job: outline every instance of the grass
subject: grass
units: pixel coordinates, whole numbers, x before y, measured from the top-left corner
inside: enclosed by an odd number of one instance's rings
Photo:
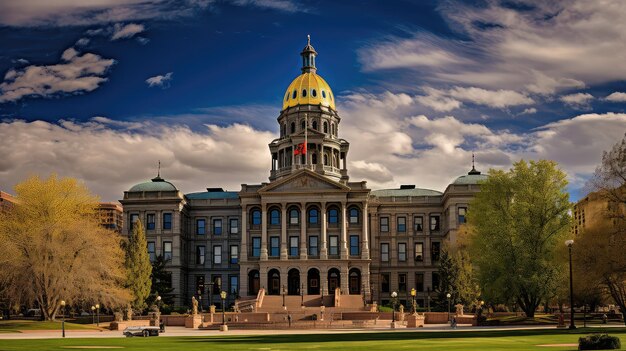
[[[18,332],[22,330],[61,330],[62,321],[39,321],[17,320],[2,320],[0,323],[0,333],[14,332]],[[66,322],[65,325],[66,330],[99,330],[100,328],[90,325],[84,325]]]
[[[572,331],[552,329],[548,330],[480,331],[434,332],[395,332],[373,333],[321,334],[287,335],[240,336],[227,335],[200,337],[167,337],[131,338],[71,339],[22,340],[2,340],[0,350],[47,350],[92,349],[111,347],[121,348],[125,350],[183,350],[187,351],[204,350],[261,350],[265,351],[276,350],[369,350],[454,350],[475,351],[482,350],[577,350],[574,346],[556,347],[538,347],[544,344],[576,344],[580,336],[595,332],[607,332],[626,341],[626,328],[594,329],[589,328]]]

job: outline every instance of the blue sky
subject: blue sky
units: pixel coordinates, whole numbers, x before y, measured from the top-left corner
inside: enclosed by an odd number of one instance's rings
[[[626,4],[621,1],[471,1],[309,1],[281,0],[92,0],[78,7],[71,0],[0,2],[0,153],[0,189],[11,192],[13,184],[31,174],[55,173],[80,178],[105,200],[119,199],[129,186],[154,176],[157,160],[163,161],[163,174],[186,193],[217,185],[237,191],[240,184],[267,181],[270,163],[267,145],[278,133],[276,122],[285,88],[300,72],[300,52],[309,33],[318,53],[318,70],[335,92],[342,121],[339,134],[350,142],[349,167],[352,180],[367,180],[371,188],[395,187],[402,183],[440,190],[470,168],[471,153],[475,151],[479,169],[507,168],[518,159],[555,159],[568,174],[573,199],[584,193],[584,184],[601,158],[601,154],[626,133]]]

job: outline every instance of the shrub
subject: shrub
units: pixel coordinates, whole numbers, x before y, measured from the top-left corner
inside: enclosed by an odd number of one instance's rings
[[[621,344],[619,337],[610,336],[607,334],[595,334],[579,338],[579,350],[602,350],[621,349]]]

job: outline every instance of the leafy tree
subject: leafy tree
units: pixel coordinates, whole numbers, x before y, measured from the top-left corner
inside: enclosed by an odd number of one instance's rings
[[[150,304],[155,304],[157,296],[161,296],[161,304],[168,307],[174,303],[174,294],[171,293],[175,290],[171,286],[171,273],[165,270],[165,266],[167,262],[160,254],[152,264],[151,283]]]
[[[475,197],[470,205],[471,210],[468,214],[468,219],[472,226],[471,234],[469,240],[470,254],[478,270],[479,282],[486,299],[501,303],[517,303],[528,317],[533,317],[539,303],[554,294],[565,271],[565,262],[558,254],[569,231],[570,215],[569,195],[565,190],[567,183],[565,174],[557,166],[556,162],[543,160],[527,162],[523,160],[514,164],[512,169],[508,171],[490,170],[489,177],[481,186],[481,190]]]
[[[468,307],[476,304],[480,297],[480,289],[470,259],[468,252],[460,239],[458,245],[454,247],[446,243],[441,255],[439,269],[440,283],[439,287],[435,290],[436,296],[433,302],[436,308],[440,310],[447,310],[448,299],[446,294],[450,293],[451,297],[450,301],[451,305],[461,304]]]
[[[151,278],[152,268],[147,250],[147,244],[144,230],[141,221],[136,221],[133,225],[133,229],[126,246],[126,258],[127,278],[126,285],[133,294],[134,298],[132,302],[132,307],[136,309],[142,309],[146,307],[146,302],[151,290]]]
[[[130,293],[122,286],[125,278],[124,253],[120,246],[120,237],[114,232],[100,226],[96,212],[98,201],[83,184],[71,178],[59,178],[52,174],[47,180],[34,176],[16,185],[16,203],[13,208],[0,214],[0,268],[0,282],[4,295],[13,301],[36,302],[46,320],[54,320],[63,299],[69,304],[85,301],[111,307],[123,305],[130,299]]]

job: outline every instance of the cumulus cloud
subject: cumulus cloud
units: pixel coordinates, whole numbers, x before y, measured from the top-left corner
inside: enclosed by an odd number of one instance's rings
[[[417,102],[438,112],[447,112],[461,107],[463,102],[486,106],[496,108],[504,108],[513,106],[533,104],[534,100],[526,95],[515,91],[502,89],[498,90],[490,90],[474,87],[457,87],[450,89],[438,89],[430,87],[424,87],[423,90],[427,95],[417,96],[415,98]]]
[[[613,92],[604,99],[611,102],[626,102],[626,93],[622,92]]]
[[[173,72],[169,72],[164,75],[158,75],[149,78],[145,80],[149,87],[155,87],[168,88],[171,80],[172,80]]]
[[[117,40],[121,39],[130,38],[144,31],[145,29],[144,25],[140,24],[131,23],[124,25],[118,23],[113,26],[113,32],[110,40]]]
[[[537,109],[535,108],[526,108],[520,113],[519,113],[520,115],[533,114],[537,113]]]
[[[78,46],[85,46],[89,44],[90,40],[89,38],[80,38],[76,43],[75,45]]]
[[[108,79],[104,76],[109,68],[116,62],[112,59],[105,59],[97,55],[90,53],[81,54],[73,48],[68,48],[62,54],[60,63],[52,65],[32,65],[17,69],[9,69],[5,75],[4,80],[0,85],[0,103],[18,100],[28,96],[50,97],[59,94],[72,94],[93,91]]]
[[[575,107],[587,107],[590,101],[594,99],[594,96],[588,93],[575,93],[566,95],[560,97],[560,100],[566,104]]]

